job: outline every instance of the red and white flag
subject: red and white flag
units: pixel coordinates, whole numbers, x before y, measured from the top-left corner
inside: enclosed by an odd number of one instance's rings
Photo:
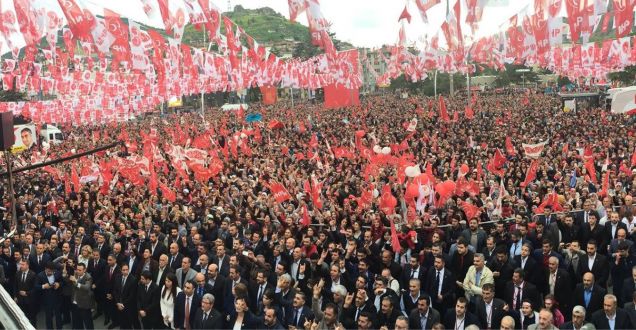
[[[274,182],[270,184],[270,189],[275,199],[278,203],[282,203],[286,201],[291,199],[291,196],[287,190],[282,184],[277,182]]]
[[[437,4],[438,4],[442,1],[440,0],[415,0],[416,5],[420,13],[420,15],[424,23],[428,23],[428,20],[426,12],[430,9]]]
[[[527,144],[523,143],[522,145],[523,147],[525,156],[532,159],[536,159],[540,157],[542,152],[543,151],[545,146],[548,142],[548,140],[547,140],[534,144]]]

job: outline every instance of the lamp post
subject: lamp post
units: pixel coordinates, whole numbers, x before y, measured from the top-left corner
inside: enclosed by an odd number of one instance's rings
[[[515,72],[520,73],[522,73],[523,86],[525,89],[525,74],[526,72],[530,72],[532,70],[528,69],[516,69]]]

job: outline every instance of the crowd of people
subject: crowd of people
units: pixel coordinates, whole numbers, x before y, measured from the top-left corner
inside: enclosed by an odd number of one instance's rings
[[[445,105],[453,120],[442,117],[438,100],[426,97],[400,98],[392,95],[370,96],[360,106],[343,109],[325,109],[317,103],[254,105],[247,111],[225,112],[209,108],[204,115],[194,113],[140,118],[130,122],[92,127],[64,127],[66,141],[57,145],[35,147],[15,157],[17,168],[36,159],[52,159],[117,141],[126,143],[120,149],[101,152],[77,160],[15,175],[16,219],[4,211],[1,231],[15,233],[0,244],[0,281],[35,328],[60,329],[68,324],[74,329],[112,328],[131,329],[472,329],[628,329],[636,327],[636,186],[635,131],[632,119],[592,107],[563,112],[559,97],[539,94],[481,95],[470,100],[474,118],[465,115],[466,98],[447,99]],[[177,156],[172,146],[205,150],[204,166],[215,164],[218,172],[204,179],[194,173],[191,163]],[[523,186],[531,162],[521,145],[546,141],[534,180]],[[120,173],[121,159],[145,159],[150,169],[140,182]],[[431,180],[427,197],[421,183],[414,197],[407,189],[416,178],[404,175],[404,161],[414,165]],[[436,182],[476,182],[476,189],[456,190],[444,199]],[[71,167],[100,168],[100,176],[73,181]],[[506,157],[500,173],[486,168],[499,149]],[[3,205],[12,209],[6,179],[2,187]],[[281,184],[289,195],[280,201],[273,184]],[[261,113],[262,121],[247,121],[247,115]],[[208,133],[208,142],[196,138]],[[589,156],[596,173],[589,170]]]

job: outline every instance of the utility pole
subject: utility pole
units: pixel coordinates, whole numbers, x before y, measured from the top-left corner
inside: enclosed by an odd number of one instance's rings
[[[449,93],[450,93],[449,97],[452,98],[453,98],[454,92],[454,81],[452,72],[449,72]],[[449,13],[449,0],[446,0],[446,17],[448,17]],[[459,20],[459,18],[455,18],[458,20]]]

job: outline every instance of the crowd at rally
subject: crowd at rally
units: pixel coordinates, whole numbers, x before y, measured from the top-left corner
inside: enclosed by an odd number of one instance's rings
[[[75,160],[15,175],[17,224],[14,228],[10,210],[3,213],[2,233],[16,232],[0,244],[0,281],[34,326],[59,329],[68,324],[73,328],[272,329],[628,329],[636,327],[636,186],[635,127],[629,117],[613,115],[595,106],[564,112],[558,97],[534,94],[482,95],[471,98],[472,116],[465,114],[466,98],[445,100],[450,118],[443,118],[438,100],[421,97],[404,99],[389,95],[369,97],[356,107],[328,110],[317,104],[279,104],[229,112],[209,108],[204,116],[196,113],[147,117],[130,122],[92,127],[65,127],[67,139],[61,145],[40,146],[16,156],[15,166],[85,151],[119,140],[123,146]],[[533,178],[524,184],[532,162],[521,145],[546,141]],[[2,188],[3,206],[11,208],[6,179]],[[404,175],[406,165],[418,165],[417,176]],[[504,164],[489,166],[498,153],[506,155]],[[124,159],[133,159],[139,168],[131,172]],[[245,120],[256,112],[263,116],[260,121]],[[206,151],[202,157],[191,149]]]

